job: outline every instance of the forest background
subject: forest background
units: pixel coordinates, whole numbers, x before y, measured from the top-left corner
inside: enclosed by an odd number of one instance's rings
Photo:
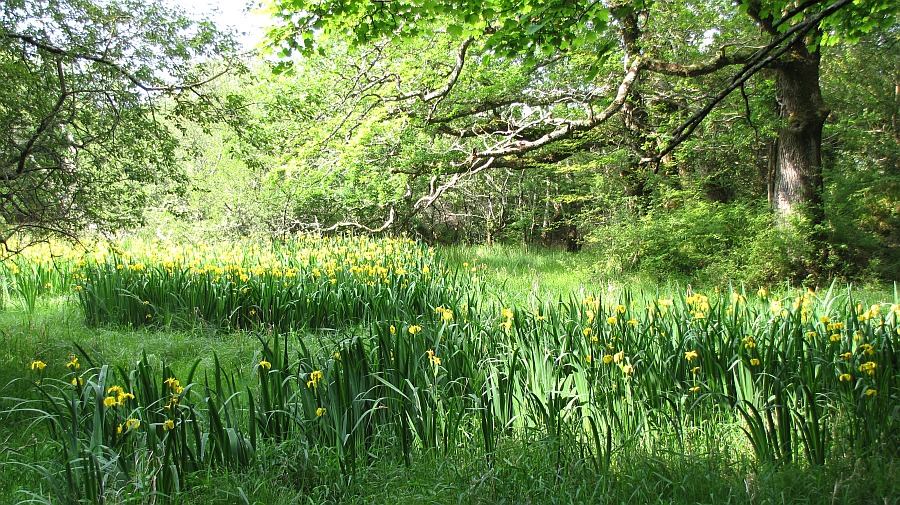
[[[299,232],[374,231],[409,234],[431,244],[503,243],[588,250],[595,274],[745,280],[895,279],[900,267],[897,230],[900,223],[900,50],[896,11],[876,1],[853,6],[815,2],[803,4],[657,2],[594,4],[582,14],[524,3],[514,11],[464,5],[415,22],[404,18],[406,3],[346,5],[323,14],[315,1],[301,7],[275,2],[262,12],[274,15],[262,52],[241,52],[234,33],[219,32],[209,20],[196,25],[169,6],[78,2],[7,2],[4,12],[2,73],[7,86],[1,96],[4,136],[3,239],[23,230],[34,235],[136,232],[170,240],[248,236],[284,238]],[[804,59],[817,73],[822,94],[813,114],[821,125],[821,144],[805,154],[812,172],[803,176],[793,211],[783,209],[786,132],[796,129],[783,77],[787,63]],[[115,8],[130,15],[113,23]]]

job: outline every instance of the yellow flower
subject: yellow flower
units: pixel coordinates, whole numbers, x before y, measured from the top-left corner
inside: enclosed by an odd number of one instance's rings
[[[625,305],[620,304],[618,305],[617,305],[615,310],[616,310],[617,313],[622,314],[626,312],[626,310],[627,310]]]
[[[639,325],[639,321],[636,319],[630,319],[625,323],[633,327],[635,327]]]
[[[172,430],[175,428],[175,424],[173,420],[169,419],[168,419],[163,423],[163,427],[164,431]]]
[[[608,364],[612,362],[613,362],[614,358],[613,355],[612,355],[606,354],[608,355],[604,355],[602,359],[603,363]]]
[[[431,363],[436,366],[440,366],[441,364],[441,360],[439,357],[435,356],[435,354],[433,350],[427,350],[426,353],[430,359]]]
[[[839,376],[839,381],[842,382],[847,382],[851,380],[852,380],[852,375],[848,373],[844,373]]]
[[[588,325],[592,323],[595,317],[595,314],[593,310],[587,310],[585,313]]]
[[[36,360],[31,362],[30,368],[31,370],[35,370],[42,371],[47,365],[43,362],[39,360]]]
[[[691,361],[694,359],[698,358],[699,356],[696,350],[690,350],[692,351],[685,352],[685,359],[689,361]]]
[[[876,396],[877,394],[877,390],[873,389],[869,389],[864,393],[868,396]]]
[[[341,359],[341,355],[339,352],[335,352],[333,355],[333,359],[337,361],[340,361]]]
[[[321,370],[317,370],[310,373],[309,377],[309,381],[307,381],[307,388],[312,388],[317,387],[319,383],[323,377],[323,373]]]
[[[607,318],[607,323],[611,325],[618,323],[617,322],[617,318],[613,316],[611,316]]]
[[[78,363],[78,359],[75,355],[70,355],[69,357],[69,361],[66,365],[67,368],[71,368],[72,370],[76,370],[80,368],[80,364]]]
[[[514,314],[513,313],[510,309],[506,308],[503,308],[501,312],[503,318],[510,320],[514,318]]]
[[[624,351],[620,351],[613,356],[613,361],[618,364],[619,363],[624,359]]]
[[[392,335],[396,334],[396,327],[394,325],[390,325],[390,329],[389,327],[390,332]]]
[[[852,354],[851,352],[848,352],[840,354],[840,357],[845,360],[849,360],[852,356]]]
[[[109,396],[104,398],[104,406],[108,407],[112,407],[116,405],[117,405],[117,401],[116,397]]]
[[[586,337],[590,336],[593,330],[589,327],[585,328],[584,328],[582,332],[585,337]]]
[[[592,356],[590,355],[586,355],[585,358],[584,358],[587,363],[591,363],[592,361]]]
[[[866,373],[870,375],[874,375],[877,364],[874,362],[867,362],[859,366],[859,370]]]
[[[84,379],[80,377],[76,377],[71,380],[71,383],[76,386],[82,386],[84,383]]]
[[[757,291],[757,295],[761,298],[766,298],[768,294],[768,292],[766,288],[761,286]]]
[[[270,362],[269,362],[265,359],[263,359],[263,360],[259,362],[259,367],[266,370],[270,370],[272,366]]]
[[[701,367],[699,366],[697,366],[693,368],[689,371],[693,374],[695,374],[700,371]]]
[[[140,420],[139,420],[135,418],[128,418],[124,424],[124,427],[125,431],[126,431],[139,428],[140,424]],[[120,427],[122,426],[121,424]],[[121,432],[120,430],[119,433]]]
[[[412,335],[416,335],[418,333],[422,331],[422,327],[417,325],[413,325],[408,328],[408,332]]]
[[[750,365],[753,366],[759,366],[760,362],[760,360],[756,358],[752,358],[751,360],[750,358]]]
[[[321,417],[325,415],[327,411],[326,408],[320,407],[316,409],[316,415],[317,417]]]
[[[622,366],[622,370],[624,374],[629,375],[634,372],[634,367],[630,364],[626,364]]]
[[[689,391],[693,393],[699,392],[701,388],[699,387],[701,386],[697,386],[689,388]]]

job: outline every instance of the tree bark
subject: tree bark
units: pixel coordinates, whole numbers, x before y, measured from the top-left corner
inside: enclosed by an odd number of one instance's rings
[[[821,152],[823,127],[829,112],[823,101],[819,82],[820,56],[819,51],[809,51],[805,45],[800,44],[789,52],[775,67],[779,106],[779,116],[784,120],[776,143],[774,172],[771,187],[771,202],[779,223],[786,223],[789,217],[801,210],[812,226],[821,224],[824,220],[822,197],[822,161]]]
[[[807,238],[809,249],[805,251],[794,251],[797,279],[821,278],[827,268],[829,252],[824,222],[822,155],[822,132],[829,111],[823,100],[819,81],[820,65],[820,54],[818,50],[810,51],[805,44],[799,43],[775,64],[777,94],[782,122],[774,148],[775,159],[772,174],[773,180],[769,183],[771,203],[775,214],[776,225],[792,234]]]

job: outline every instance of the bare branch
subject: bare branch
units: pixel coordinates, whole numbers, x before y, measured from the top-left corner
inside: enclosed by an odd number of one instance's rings
[[[491,167],[496,158],[481,159],[482,164],[465,172],[454,173],[448,182],[435,187],[436,179],[432,179],[431,190],[430,194],[422,197],[414,203],[414,209],[421,210],[428,208],[446,191],[454,187],[462,180],[466,177],[474,175]]]
[[[395,219],[395,210],[393,206],[390,206],[389,215],[386,221],[378,228],[371,228],[356,222],[340,222],[321,230],[324,232],[330,232],[338,230],[340,228],[346,228],[350,227],[360,229],[370,233],[376,233],[384,231],[392,224]]]
[[[533,141],[518,141],[496,149],[487,150],[478,154],[477,159],[481,160],[489,158],[523,154],[540,148],[557,141],[572,137],[576,133],[590,130],[605,122],[619,111],[627,97],[628,93],[642,69],[643,59],[639,56],[634,58],[629,68],[618,87],[617,93],[613,101],[603,110],[599,114],[584,120],[564,120],[559,122],[559,127],[553,131]]]

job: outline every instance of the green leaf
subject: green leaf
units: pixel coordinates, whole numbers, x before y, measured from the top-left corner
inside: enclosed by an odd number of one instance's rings
[[[526,35],[532,35],[541,30],[545,25],[545,23],[540,23],[538,24],[533,24],[528,27],[526,31]]]

